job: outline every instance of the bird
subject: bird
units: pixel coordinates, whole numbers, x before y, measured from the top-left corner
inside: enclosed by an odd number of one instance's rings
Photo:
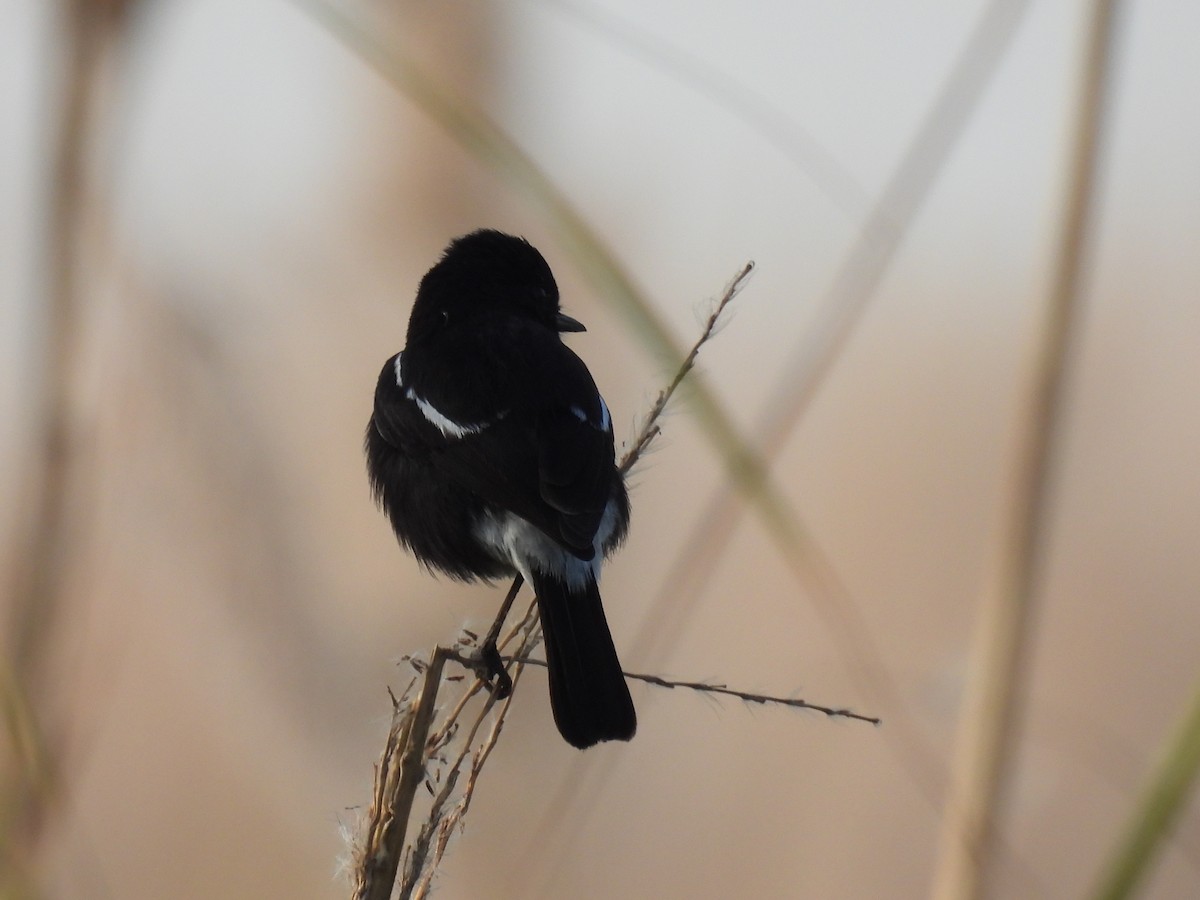
[[[533,587],[542,626],[553,718],[562,738],[581,750],[605,741],[629,741],[636,732],[636,713],[605,614],[598,585],[603,562],[625,539],[631,518],[628,491],[616,463],[612,416],[585,363],[562,341],[562,334],[586,331],[584,325],[562,312],[557,284],[545,258],[527,239],[483,228],[454,239],[419,282],[402,351],[388,359],[380,372],[364,443],[370,486],[400,543],[429,571],[467,582],[519,576]]]

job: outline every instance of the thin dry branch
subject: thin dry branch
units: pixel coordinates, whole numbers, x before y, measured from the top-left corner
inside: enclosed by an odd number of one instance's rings
[[[753,271],[755,264],[749,260],[728,284],[724,293],[707,319],[701,333],[690,349],[672,380],[659,394],[649,412],[638,436],[624,455],[619,465],[619,469],[623,475],[629,471],[661,431],[657,424],[673,396],[685,378],[693,369],[700,350],[711,338],[722,315],[728,305],[739,293]]]
[[[815,704],[799,698],[782,697],[734,689],[722,684],[713,684],[704,682],[669,679],[650,674],[622,672],[626,678],[640,681],[656,686],[671,689],[678,688],[733,697],[748,702],[764,705],[779,705],[799,709],[805,709],[821,713],[831,718],[848,718],[878,726],[882,724],[882,719],[854,712],[846,708],[836,708]],[[524,657],[509,658],[524,664],[546,667],[547,663],[539,659]]]

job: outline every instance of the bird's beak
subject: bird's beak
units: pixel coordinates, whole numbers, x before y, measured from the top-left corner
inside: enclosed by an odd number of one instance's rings
[[[560,312],[556,316],[556,327],[559,332],[582,332],[586,331],[586,327],[581,323],[575,319]]]

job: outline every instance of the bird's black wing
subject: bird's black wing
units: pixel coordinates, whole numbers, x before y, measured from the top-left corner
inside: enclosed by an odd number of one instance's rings
[[[446,442],[437,430],[432,428],[414,400],[407,396],[397,377],[398,355],[384,365],[378,380],[372,414],[365,437],[367,467],[374,496],[388,516],[399,540],[424,564],[459,579],[492,578],[508,575],[510,568],[487,552],[473,536],[472,527],[485,506],[482,499],[455,481],[440,477],[435,461]]]
[[[584,363],[551,331],[518,323],[506,326],[520,331],[478,341],[473,347],[457,342],[458,359],[429,347],[405,366],[405,381],[413,370],[411,393],[404,396],[421,417],[414,434],[400,430],[399,440],[416,438],[437,471],[493,507],[510,511],[529,521],[575,556],[588,560],[594,555],[593,541],[611,494],[615,475],[613,437],[610,416]]]

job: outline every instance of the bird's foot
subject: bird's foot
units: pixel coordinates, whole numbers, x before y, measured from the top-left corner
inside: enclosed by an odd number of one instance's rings
[[[504,666],[503,660],[494,641],[488,641],[469,654],[456,654],[456,660],[469,669],[487,686],[496,699],[505,699],[512,693],[512,679]]]

